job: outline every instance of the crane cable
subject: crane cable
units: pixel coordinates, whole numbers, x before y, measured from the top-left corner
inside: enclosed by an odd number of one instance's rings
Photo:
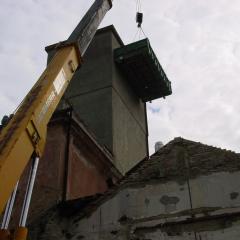
[[[138,40],[140,40],[141,34],[141,32],[144,36],[144,37],[148,38],[147,37],[145,33],[142,28],[143,16],[143,14],[141,10],[142,8],[141,0],[135,0],[136,4],[136,16],[137,30],[136,34],[134,36],[134,41],[136,38],[138,34]]]
[[[136,4],[136,12],[140,12],[141,10],[141,1],[139,0],[135,0]]]

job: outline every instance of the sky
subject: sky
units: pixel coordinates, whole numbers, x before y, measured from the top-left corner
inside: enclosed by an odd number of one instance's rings
[[[240,152],[240,93],[240,29],[239,25],[240,19],[240,0],[141,0],[142,10],[144,14],[143,30],[149,39],[154,50],[164,70],[172,84],[173,94],[165,99],[156,100],[148,104],[149,142],[150,152],[154,152],[154,142],[161,141],[165,144],[177,136],[211,145]],[[45,67],[47,55],[44,50],[45,46],[61,41],[67,38],[93,1],[79,0],[23,0],[19,1],[13,0],[1,0],[0,17],[0,77],[1,81],[0,92],[0,116],[12,113],[38,78]],[[138,39],[134,38],[137,29],[135,21],[136,7],[136,0],[114,0],[112,9],[105,18],[101,27],[113,24],[126,44]]]

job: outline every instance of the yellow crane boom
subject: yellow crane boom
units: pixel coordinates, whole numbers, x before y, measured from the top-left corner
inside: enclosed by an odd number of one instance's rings
[[[39,79],[27,95],[10,121],[2,131],[0,137],[0,212],[2,212],[9,197],[33,153],[40,157],[43,152],[46,139],[47,125],[75,72],[81,64],[81,58],[85,52],[106,12],[112,7],[112,0],[96,0],[67,40],[58,44],[51,46],[51,60]]]

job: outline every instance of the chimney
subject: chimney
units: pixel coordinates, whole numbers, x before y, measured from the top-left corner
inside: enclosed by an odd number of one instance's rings
[[[159,151],[164,145],[163,142],[159,141],[155,143],[155,152]]]

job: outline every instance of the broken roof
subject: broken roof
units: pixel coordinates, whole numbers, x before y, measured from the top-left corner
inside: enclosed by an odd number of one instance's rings
[[[183,180],[187,178],[194,178],[201,175],[207,175],[215,172],[226,171],[226,170],[232,172],[240,170],[240,158],[239,154],[229,150],[219,148],[188,140],[178,137],[173,140],[159,150],[148,159],[145,159],[128,172],[122,182],[122,184],[130,184],[136,182],[145,182],[153,180],[165,181],[168,180],[175,180],[178,178]]]
[[[60,211],[67,216],[73,213],[77,216],[78,219],[89,215],[96,209],[105,202],[115,196],[118,192],[127,187],[138,185],[164,182],[169,181],[185,181],[190,178],[194,178],[201,175],[206,175],[217,172],[226,171],[234,172],[240,170],[240,155],[231,151],[210,146],[197,142],[187,140],[179,137],[171,141],[150,157],[143,160],[128,172],[118,185],[108,191],[104,194],[66,202],[61,205]]]

